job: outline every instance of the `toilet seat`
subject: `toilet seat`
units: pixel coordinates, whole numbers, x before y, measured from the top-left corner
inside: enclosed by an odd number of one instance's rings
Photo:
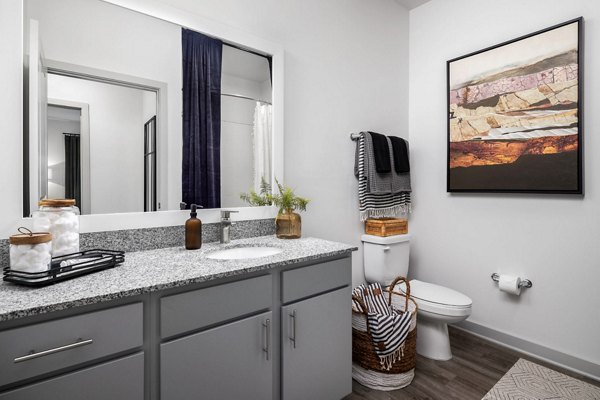
[[[465,295],[452,289],[442,286],[417,280],[410,280],[411,293],[410,294],[417,304],[420,311],[428,312],[445,316],[467,316],[471,314],[472,300]],[[396,287],[403,293],[406,293],[406,285],[403,283]]]

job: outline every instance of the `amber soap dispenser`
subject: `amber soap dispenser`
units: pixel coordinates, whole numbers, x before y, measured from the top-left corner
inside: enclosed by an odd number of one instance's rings
[[[200,249],[202,244],[202,224],[201,220],[197,218],[197,205],[193,204],[192,203],[191,208],[190,218],[186,221],[185,226],[185,248],[188,250],[193,250]]]

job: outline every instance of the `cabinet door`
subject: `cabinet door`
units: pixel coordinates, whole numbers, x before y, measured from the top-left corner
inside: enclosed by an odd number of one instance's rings
[[[272,312],[262,314],[185,337],[161,345],[161,398],[166,400],[213,399],[261,399],[268,400],[273,398],[272,331]]]
[[[341,289],[282,307],[282,388],[283,400],[305,399],[318,400],[329,400],[340,399],[351,393],[351,290],[349,286]]]
[[[21,388],[0,394],[0,400],[100,400],[113,399],[142,400],[144,396],[144,355],[141,353],[99,365]]]

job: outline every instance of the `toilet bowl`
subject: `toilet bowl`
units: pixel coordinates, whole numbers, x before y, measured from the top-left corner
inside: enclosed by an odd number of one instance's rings
[[[448,333],[448,324],[461,322],[470,316],[472,303],[470,298],[461,293],[446,287],[417,280],[410,280],[410,295],[418,305],[417,322],[417,353],[427,358],[438,360],[448,360],[452,358]],[[407,277],[409,266],[409,250],[410,234],[384,237],[369,235],[362,235],[365,276],[369,283],[378,282],[383,285],[387,286],[398,276]],[[406,293],[406,286],[403,282],[395,288]]]
[[[450,360],[452,356],[448,332],[448,324],[456,323],[464,320],[470,316],[472,303],[471,299],[460,292],[441,286],[417,280],[410,280],[410,295],[417,304],[418,308],[417,319],[417,353],[427,358],[438,360]],[[406,294],[406,284],[399,284],[396,289]]]

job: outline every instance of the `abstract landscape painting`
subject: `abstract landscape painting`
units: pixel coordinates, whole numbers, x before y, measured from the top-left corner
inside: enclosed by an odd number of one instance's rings
[[[581,89],[581,71],[580,36],[582,19],[576,19],[494,47],[448,61],[448,192],[487,192],[582,193]]]

